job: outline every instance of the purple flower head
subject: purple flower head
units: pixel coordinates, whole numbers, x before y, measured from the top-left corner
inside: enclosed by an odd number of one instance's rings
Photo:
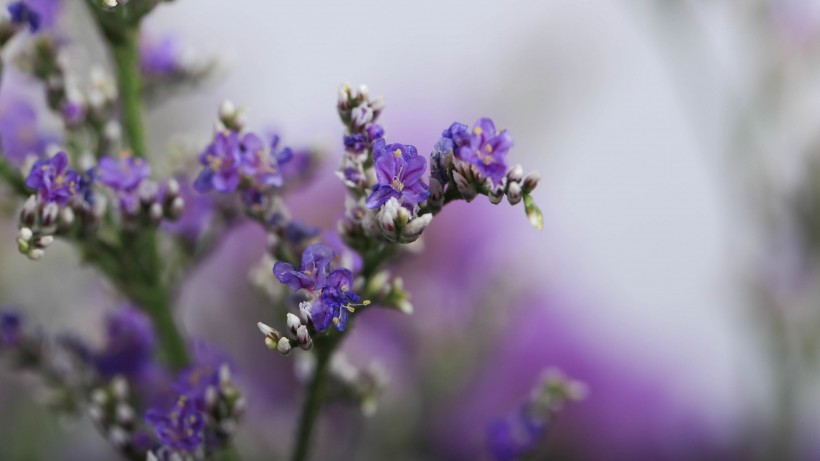
[[[349,152],[356,153],[362,153],[366,149],[368,140],[365,134],[360,133],[356,133],[351,135],[345,135],[343,139],[344,146]]]
[[[241,143],[242,153],[242,163],[241,170],[244,176],[250,179],[254,189],[260,190],[264,190],[271,187],[278,187],[282,186],[283,182],[280,166],[280,162],[289,160],[292,155],[292,151],[286,148],[281,152],[277,153],[276,148],[278,144],[278,137],[275,136],[270,153],[267,151],[264,144],[259,137],[250,133],[244,136]]]
[[[280,282],[289,286],[292,290],[296,291],[303,289],[310,291],[319,290],[324,287],[327,276],[330,271],[330,265],[335,256],[333,250],[328,246],[321,244],[315,244],[306,248],[302,255],[302,262],[301,269],[297,271],[292,265],[278,260],[273,267],[273,273]]]
[[[384,134],[384,130],[382,126],[378,124],[373,123],[368,125],[365,130],[368,136],[370,142],[372,142],[379,138],[383,138]]]
[[[367,199],[366,203],[369,208],[374,209],[383,205],[391,198],[396,198],[402,204],[415,204],[426,200],[429,195],[429,187],[420,179],[427,168],[427,163],[423,157],[418,156],[414,146],[399,144],[384,145],[383,140],[379,139],[373,142],[373,154],[378,181],[378,185],[373,187],[373,191]]]
[[[232,192],[239,186],[241,178],[240,169],[242,158],[242,151],[238,133],[231,131],[224,131],[216,134],[213,141],[200,155],[200,163],[206,167],[194,181],[194,189],[201,193],[206,193],[213,189],[223,193]]]
[[[187,396],[195,405],[199,409],[203,411],[207,410],[206,395],[209,388],[218,388],[220,381],[220,370],[223,366],[231,370],[231,363],[227,356],[203,341],[196,341],[193,345],[194,364],[182,371],[174,382],[173,387],[176,393]]]
[[[81,104],[75,102],[67,101],[63,106],[61,110],[62,116],[67,125],[72,126],[77,126],[85,119],[86,113],[85,107]]]
[[[2,154],[15,165],[20,165],[24,162],[26,155],[33,154],[38,156],[42,155],[48,145],[53,140],[39,133],[37,123],[37,114],[33,107],[24,99],[16,95],[13,91],[0,98],[0,140],[2,144]]]
[[[457,122],[453,122],[451,126],[442,132],[442,137],[450,140],[456,145],[462,145],[469,144],[470,140],[470,135],[468,131],[468,126],[464,124]]]
[[[42,200],[46,202],[55,202],[62,205],[66,204],[70,198],[78,192],[79,183],[81,178],[79,173],[68,167],[68,159],[65,153],[59,151],[56,155],[49,159],[37,161],[33,166],[25,182],[27,187],[37,190]]]
[[[0,312],[0,348],[5,347],[13,347],[20,343],[22,337],[21,326],[22,322],[19,314],[15,312],[5,310]]]
[[[140,41],[140,70],[144,75],[157,78],[170,76],[177,72],[180,68],[180,51],[177,37],[169,35],[158,40],[154,40],[143,35]]]
[[[121,208],[127,211],[135,211],[138,204],[137,189],[143,180],[149,177],[151,172],[150,165],[143,159],[126,154],[122,154],[118,160],[110,156],[105,156],[100,159],[98,167],[98,174],[97,178],[99,182],[107,186],[117,193],[120,203]]]
[[[497,461],[516,461],[536,450],[546,434],[547,426],[546,420],[529,414],[526,409],[522,409],[506,419],[496,421],[488,427],[488,442],[490,451]]]
[[[106,320],[106,345],[100,351],[92,354],[92,359],[96,368],[103,376],[110,377],[117,375],[124,375],[130,377],[138,377],[153,364],[153,356],[157,344],[155,331],[150,320],[143,312],[132,306],[127,305],[110,314]]]
[[[352,291],[353,281],[353,273],[348,269],[340,268],[334,270],[327,278],[324,288],[317,304],[313,306],[310,312],[312,322],[318,331],[326,330],[333,323],[339,331],[344,331],[348,322],[349,307],[353,304],[361,302],[361,298]]]
[[[288,241],[290,243],[294,245],[298,245],[303,242],[316,236],[320,233],[320,229],[317,227],[307,225],[299,221],[289,221],[285,228],[285,237]]]
[[[448,156],[452,156],[455,144],[453,140],[447,137],[442,137],[435,145],[432,153],[431,154],[431,177],[437,180],[440,184],[444,185],[448,183],[449,177],[447,165],[452,161],[448,160]]]
[[[173,408],[168,412],[152,408],[147,411],[145,417],[146,422],[152,426],[158,438],[165,446],[175,450],[190,452],[196,451],[204,442],[206,423],[205,415],[197,409],[194,403],[189,397],[181,395]]]
[[[452,139],[457,147],[456,156],[462,160],[467,161],[477,166],[483,176],[491,179],[496,183],[500,183],[507,171],[506,155],[513,144],[512,138],[505,129],[497,133],[494,123],[488,118],[481,118],[474,126],[471,132],[466,136],[461,130],[461,125],[455,124],[445,131],[445,137]]]
[[[10,4],[7,9],[11,17],[11,23],[22,25],[27,25],[32,33],[36,32],[40,28],[41,20],[39,13],[35,11],[24,1],[20,0]]]
[[[110,156],[103,156],[99,163],[99,173],[98,178],[101,183],[116,191],[132,191],[136,189],[142,181],[150,176],[150,166],[144,159],[125,154],[116,159]]]

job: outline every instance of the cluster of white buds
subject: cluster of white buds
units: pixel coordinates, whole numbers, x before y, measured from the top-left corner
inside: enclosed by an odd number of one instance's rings
[[[54,240],[55,235],[66,232],[78,225],[84,229],[98,225],[104,212],[104,202],[101,207],[80,208],[79,203],[73,201],[65,206],[54,202],[44,202],[36,195],[31,195],[24,203],[19,213],[18,219],[19,227],[17,242],[19,251],[33,260],[40,260],[44,255],[45,250]]]
[[[392,198],[379,209],[377,222],[383,237],[389,241],[399,243],[412,243],[418,239],[432,220],[433,216],[430,212],[419,216],[412,213],[407,208],[400,205],[397,199]]]
[[[227,439],[234,434],[239,421],[244,414],[246,407],[246,400],[232,380],[232,374],[228,364],[222,364],[218,370],[218,384],[208,386],[205,391],[205,412],[212,423],[212,427],[216,428],[216,436],[221,439]]]
[[[140,448],[136,446],[135,433],[138,425],[139,419],[135,409],[127,380],[121,376],[116,376],[106,386],[97,388],[91,391],[88,407],[89,415],[102,434],[121,452],[130,457],[138,454]]]
[[[392,277],[388,271],[381,271],[371,277],[364,289],[365,295],[369,297],[375,305],[397,309],[401,312],[409,315],[413,313],[414,308],[410,300],[410,293],[404,289],[403,279],[400,277]]]
[[[170,178],[162,188],[154,180],[143,180],[136,191],[136,199],[129,202],[121,200],[119,209],[125,225],[132,227],[137,227],[144,224],[157,225],[164,220],[176,221],[185,210],[185,202],[180,193],[180,185],[176,179]]]
[[[345,124],[352,128],[351,132],[359,131],[368,125],[376,121],[384,107],[384,99],[381,97],[371,98],[368,89],[366,85],[361,85],[357,88],[353,88],[350,84],[346,83],[339,88],[337,107],[340,116]]]
[[[292,313],[288,313],[286,319],[288,329],[291,337],[282,334],[275,329],[261,322],[257,323],[259,330],[265,337],[265,343],[268,348],[272,350],[276,350],[283,355],[288,355],[294,347],[298,347],[304,350],[308,350],[312,348],[313,342],[308,329],[308,324],[304,324],[300,318]],[[309,316],[305,320],[309,323]]]

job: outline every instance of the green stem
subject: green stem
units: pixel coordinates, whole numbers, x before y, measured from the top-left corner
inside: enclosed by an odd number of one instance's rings
[[[114,34],[106,33],[116,68],[116,74],[121,107],[121,121],[127,141],[135,155],[142,156],[146,155],[145,132],[142,118],[141,105],[142,83],[139,65],[139,26],[123,25],[123,29]]]
[[[307,394],[302,407],[297,433],[297,438],[290,461],[307,461],[309,454],[313,430],[322,406],[329,370],[329,362],[339,340],[334,340],[329,342],[315,342],[316,367],[307,390]]]

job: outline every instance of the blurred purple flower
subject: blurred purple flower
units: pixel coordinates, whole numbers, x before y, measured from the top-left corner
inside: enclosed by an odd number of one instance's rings
[[[10,15],[11,22],[15,24],[28,26],[29,30],[33,33],[39,30],[41,23],[41,18],[39,13],[30,7],[26,1],[19,0],[8,5],[7,9]]]
[[[36,112],[30,104],[18,96],[7,92],[0,99],[0,154],[4,155],[12,164],[21,165],[28,154],[42,156],[51,140],[38,132],[37,117]]]
[[[194,182],[194,189],[201,193],[206,193],[213,189],[225,193],[235,191],[240,184],[241,149],[239,136],[236,132],[226,131],[215,134],[214,140],[200,155],[199,161],[205,168]]]
[[[123,155],[118,159],[108,156],[104,156],[99,160],[97,178],[100,182],[115,191],[119,199],[121,208],[130,212],[135,210],[138,204],[137,190],[142,181],[150,176],[151,172],[150,166],[144,159],[128,155]]]
[[[194,452],[202,445],[204,441],[206,422],[205,416],[188,396],[182,395],[170,411],[165,411],[154,408],[147,410],[145,417],[146,422],[152,426],[158,438],[165,446],[175,450]]]
[[[180,54],[178,38],[172,35],[168,35],[158,40],[155,40],[143,35],[140,40],[140,69],[143,74],[149,77],[164,77],[172,75],[178,71],[180,67]]]
[[[13,347],[19,344],[22,336],[21,329],[22,322],[18,313],[8,310],[0,311],[0,347]]]
[[[535,450],[544,437],[547,429],[547,421],[535,418],[526,411],[522,409],[505,419],[497,421],[491,424],[488,430],[488,440],[490,452],[499,461],[515,461]]]
[[[37,190],[42,200],[46,202],[55,202],[62,205],[66,204],[69,199],[77,193],[81,177],[79,173],[68,167],[68,159],[65,153],[60,152],[49,159],[37,161],[33,166],[25,182],[27,187]]]
[[[153,365],[153,359],[157,344],[156,334],[149,318],[138,309],[130,305],[126,305],[108,315],[106,319],[106,342],[103,348],[98,351],[92,353],[92,360],[99,373],[108,378],[118,375],[123,375],[133,378],[138,378],[148,373]]]

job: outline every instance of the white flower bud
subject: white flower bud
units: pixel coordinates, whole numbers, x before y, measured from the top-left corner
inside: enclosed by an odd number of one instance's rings
[[[506,177],[509,182],[520,182],[523,177],[523,167],[519,164],[517,164],[510,168],[510,169],[507,173]]]
[[[75,214],[72,208],[66,207],[61,210],[59,218],[60,222],[63,226],[68,227],[74,223],[75,219]]]
[[[111,390],[113,395],[117,400],[122,401],[126,399],[129,392],[129,388],[128,383],[123,377],[119,376],[113,379],[111,385]]]
[[[267,337],[274,338],[274,340],[278,340],[280,334],[276,330],[269,326],[261,322],[258,322],[257,325],[258,328],[263,335]]]
[[[41,249],[36,248],[30,250],[27,255],[30,260],[36,261],[41,260],[44,256],[44,251]]]
[[[412,219],[402,230],[401,241],[403,243],[409,243],[418,239],[434,217],[430,212]]]
[[[129,405],[125,403],[119,403],[116,407],[116,418],[119,423],[126,424],[132,422],[134,419],[135,413],[133,408]]]
[[[59,213],[60,209],[57,204],[52,202],[47,204],[43,209],[41,213],[41,223],[43,227],[47,228],[51,227],[56,223]]]
[[[277,345],[277,349],[280,353],[284,355],[288,355],[290,353],[291,349],[290,340],[285,337],[281,337]]]
[[[33,236],[33,232],[30,228],[26,227],[24,227],[19,230],[18,234],[18,238],[26,242],[30,241],[31,240]]]
[[[291,313],[287,313],[287,326],[295,335],[297,330],[302,324],[299,318],[295,315]]]
[[[304,350],[309,350],[312,346],[312,340],[309,333],[307,328],[304,324],[298,327],[296,332],[297,340],[300,346]]]
[[[541,174],[537,171],[533,171],[528,174],[524,179],[522,185],[522,190],[525,195],[530,194],[537,186],[541,178]]]
[[[220,105],[218,111],[218,115],[221,120],[229,120],[235,117],[236,113],[236,108],[234,104],[231,100],[224,100]]]
[[[302,316],[302,318],[305,322],[309,322],[311,319],[311,311],[312,307],[311,303],[306,301],[302,301],[299,305],[300,312]]]
[[[129,438],[129,434],[120,426],[115,425],[110,427],[108,433],[108,438],[111,443],[117,447],[124,446],[127,442]]]
[[[508,200],[511,205],[516,205],[521,201],[523,197],[522,190],[522,186],[517,182],[511,182],[508,187],[507,192],[507,196]]]
[[[180,192],[180,186],[178,181],[174,178],[170,178],[166,184],[166,191],[167,195],[172,196],[178,196]]]
[[[157,223],[162,220],[164,212],[161,203],[153,202],[149,208],[149,219],[153,222]]]

